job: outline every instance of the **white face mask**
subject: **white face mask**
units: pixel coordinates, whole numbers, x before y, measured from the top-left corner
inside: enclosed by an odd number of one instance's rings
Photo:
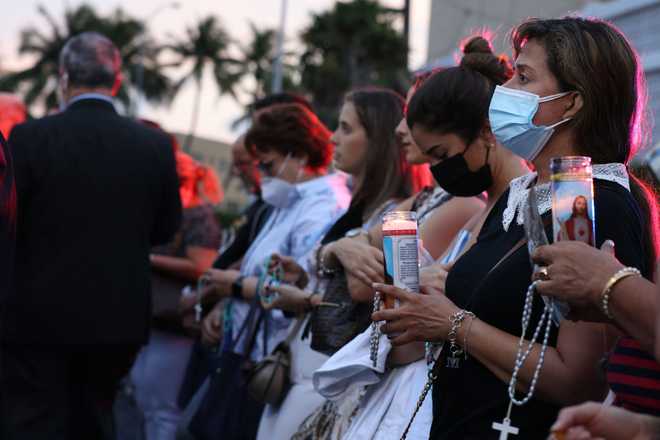
[[[282,179],[279,177],[283,171],[286,164],[291,156],[291,154],[288,154],[275,176],[273,177],[266,176],[262,178],[261,187],[261,192],[263,200],[276,208],[286,208],[290,204],[297,192],[295,184]],[[304,167],[300,167],[296,181],[299,179]]]

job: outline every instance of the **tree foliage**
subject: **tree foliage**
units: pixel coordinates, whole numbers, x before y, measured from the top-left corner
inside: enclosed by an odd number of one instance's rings
[[[185,37],[166,47],[173,52],[178,59],[178,65],[189,66],[187,73],[180,78],[175,85],[176,92],[186,83],[193,82],[196,88],[195,98],[190,130],[183,148],[189,147],[194,134],[199,114],[200,100],[203,87],[203,80],[205,72],[210,71],[220,95],[227,93],[236,99],[236,88],[243,75],[240,60],[230,56],[229,52],[231,40],[221,23],[213,15],[202,19],[193,26],[187,28]]]
[[[46,32],[36,27],[29,27],[21,31],[20,37],[19,54],[32,57],[34,61],[27,69],[10,73],[0,77],[0,90],[23,92],[25,101],[28,105],[43,104],[47,110],[57,105],[56,91],[59,69],[59,54],[65,43],[69,38],[86,31],[100,32],[111,39],[119,49],[123,60],[123,76],[125,80],[118,96],[123,103],[128,106],[132,94],[130,89],[135,87],[137,64],[143,61],[144,69],[143,91],[146,98],[155,103],[166,102],[171,96],[171,80],[161,71],[162,67],[158,61],[158,55],[161,49],[146,33],[142,22],[127,15],[122,9],[118,8],[108,16],[102,18],[90,5],[82,5],[74,9],[66,9],[62,24],[42,5],[37,10],[48,26]]]
[[[160,44],[149,36],[144,22],[128,15],[120,8],[106,16],[99,15],[91,6],[83,4],[75,8],[66,8],[63,20],[56,20],[45,7],[38,7],[39,14],[47,26],[29,27],[21,31],[19,53],[33,58],[32,66],[0,77],[0,90],[20,92],[29,106],[44,104],[47,110],[56,105],[56,92],[59,53],[67,39],[84,31],[98,31],[114,41],[122,54],[124,83],[118,97],[130,108],[130,101],[142,90],[146,99],[153,103],[169,103],[185,84],[195,84],[195,102],[191,114],[190,135],[194,134],[205,75],[212,75],[219,96],[228,95],[238,99],[247,95],[246,114],[254,101],[270,93],[276,50],[277,32],[271,29],[260,29],[250,22],[251,37],[244,45],[234,42],[220,21],[215,16],[209,16],[186,28],[183,38],[171,38],[167,44]],[[298,52],[285,51],[283,58],[283,88],[309,96],[315,109],[328,125],[333,126],[344,94],[354,88],[367,85],[381,85],[403,92],[407,79],[407,43],[395,25],[399,12],[381,6],[376,0],[337,1],[332,9],[312,16],[312,22],[298,37],[302,47]],[[141,80],[138,65],[145,66]],[[175,60],[165,65],[162,58]],[[176,79],[175,73],[186,72]],[[180,70],[169,70],[176,65]]]
[[[369,85],[378,85],[393,88],[402,92],[407,76],[407,43],[400,32],[395,29],[396,13],[373,0],[356,0],[349,2],[337,2],[333,9],[313,16],[313,23],[300,35],[305,48],[301,58],[301,87],[311,94],[314,106],[323,120],[334,126],[337,111],[346,92],[357,87]]]

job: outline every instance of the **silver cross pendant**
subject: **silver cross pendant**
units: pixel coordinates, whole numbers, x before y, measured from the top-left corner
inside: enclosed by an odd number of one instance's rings
[[[514,435],[518,435],[519,431],[517,427],[511,425],[511,420],[507,416],[502,423],[493,422],[492,427],[495,430],[500,432],[499,440],[507,440],[509,435],[510,434]]]

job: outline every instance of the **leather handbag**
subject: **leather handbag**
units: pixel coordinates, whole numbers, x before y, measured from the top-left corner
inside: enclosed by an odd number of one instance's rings
[[[250,355],[255,344],[259,327],[264,318],[257,296],[252,301],[247,315],[237,334],[228,342],[228,346],[216,351],[211,357],[211,371],[208,388],[198,403],[197,409],[190,419],[187,429],[195,440],[216,440],[220,437],[224,439],[255,438],[257,426],[246,426],[244,420],[258,419],[257,413],[260,415],[264,406],[253,401],[245,391],[246,387],[244,379],[245,369],[251,364]],[[237,354],[235,349],[242,336],[246,336],[243,350]],[[237,414],[236,408],[240,408],[241,413]]]
[[[275,347],[275,349],[267,356],[256,364],[246,376],[246,380],[248,392],[253,399],[257,401],[272,405],[277,406],[282,402],[290,387],[290,374],[291,358],[290,343],[300,330],[304,318],[299,318],[292,327],[286,339]]]
[[[323,298],[324,305],[316,308],[312,313],[310,320],[312,337],[310,347],[314,350],[330,356],[340,349],[368,327],[371,322],[372,305],[368,303],[358,303],[353,301],[349,292],[347,278],[345,272],[341,270],[332,275],[326,286]]]

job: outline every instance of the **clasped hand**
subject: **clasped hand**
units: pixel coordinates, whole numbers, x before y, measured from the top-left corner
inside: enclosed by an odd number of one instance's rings
[[[288,284],[292,284],[301,289],[305,288],[309,281],[306,271],[291,257],[277,254],[273,254],[271,257],[269,267],[269,271],[274,271],[278,266],[283,272],[283,277],[281,281]]]
[[[614,243],[608,240],[603,245],[600,250],[580,242],[570,241],[562,241],[551,245],[538,247],[532,255],[533,262],[545,267],[547,276],[543,277],[537,271],[532,277],[538,281],[537,288],[538,293],[569,303],[571,310],[568,318],[576,320],[605,321],[605,317],[601,310],[601,295],[608,278],[624,266],[614,256]]]
[[[421,288],[422,293],[412,293],[394,286],[375,283],[372,288],[382,294],[390,296],[399,300],[399,306],[394,309],[382,309],[371,316],[374,321],[387,321],[381,328],[382,333],[397,336],[391,336],[391,343],[396,346],[403,345],[415,341],[429,341],[433,342],[446,340],[451,328],[450,317],[460,310],[456,305],[437,289],[426,285]]]
[[[332,246],[332,251],[340,262],[343,268],[357,279],[369,286],[374,283],[380,283],[384,281],[383,271],[384,263],[384,259],[383,252],[377,248],[352,238],[343,238],[327,246]]]

